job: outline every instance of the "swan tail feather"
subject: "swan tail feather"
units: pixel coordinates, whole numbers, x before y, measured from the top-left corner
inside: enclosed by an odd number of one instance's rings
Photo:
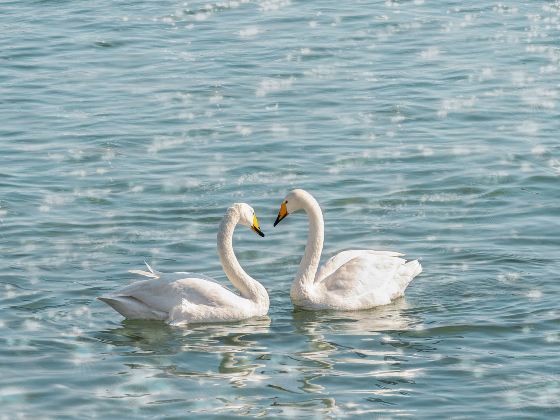
[[[416,276],[422,272],[422,267],[418,260],[414,260],[408,262],[401,266],[400,270],[398,272],[398,278],[397,282],[398,284],[396,292],[391,296],[391,300],[403,296],[405,291],[408,286]]]
[[[168,318],[168,314],[150,307],[141,301],[131,296],[120,296],[117,295],[113,296],[103,296],[96,298],[101,301],[102,301],[110,306],[119,313],[128,319],[147,319],[164,320]]]
[[[418,260],[414,260],[409,262],[405,265],[410,265],[414,270],[412,274],[412,278],[413,278],[418,275],[423,271],[422,267]]]
[[[422,267],[418,260],[408,261],[405,265],[404,263],[404,268],[403,272],[401,276],[402,280],[402,289],[403,293],[406,288],[415,277],[422,272]]]
[[[144,262],[148,269],[152,274],[155,274],[155,272],[151,266],[145,261]]]

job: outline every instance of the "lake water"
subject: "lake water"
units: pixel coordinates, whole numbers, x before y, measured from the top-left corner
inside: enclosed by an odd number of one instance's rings
[[[255,416],[325,418],[415,417],[550,418],[560,415],[560,145],[560,1],[360,1],[118,1],[75,2],[71,1],[3,1],[0,6],[0,258],[0,418],[162,418]],[[138,279],[126,270],[143,268],[144,259],[160,271],[199,271],[226,283],[216,252],[216,228],[227,206],[240,200],[254,206],[266,238],[239,227],[235,237],[236,253],[246,270],[265,285],[272,299],[268,318],[236,323],[178,328],[157,322],[129,322],[95,298]],[[282,197],[293,187],[309,189],[321,203],[326,219],[325,258],[342,249],[363,248],[400,251],[421,260],[425,272],[414,280],[403,299],[385,307],[354,313],[293,311],[288,291],[306,242],[307,221],[302,213],[272,228]]]

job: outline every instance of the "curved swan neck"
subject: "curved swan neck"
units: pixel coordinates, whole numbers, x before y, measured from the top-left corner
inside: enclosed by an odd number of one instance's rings
[[[234,253],[233,248],[232,240],[235,227],[239,221],[240,217],[239,210],[230,206],[220,224],[217,239],[217,244],[218,252],[223,269],[230,282],[238,289],[241,295],[257,304],[268,306],[269,302],[268,294],[265,288],[258,282],[246,273],[240,265]]]
[[[308,289],[313,284],[320,260],[324,239],[324,222],[321,209],[317,201],[307,192],[302,198],[302,205],[305,212],[307,213],[309,221],[309,233],[304,255],[300,263],[299,269],[291,291],[295,292],[294,287],[300,290]]]

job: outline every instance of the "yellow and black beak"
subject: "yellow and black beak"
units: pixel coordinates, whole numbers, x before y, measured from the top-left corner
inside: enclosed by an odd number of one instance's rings
[[[280,210],[276,219],[274,223],[274,227],[289,214],[287,210],[286,204],[287,203],[283,202],[280,207]]]
[[[254,215],[253,218],[253,223],[251,227],[252,230],[256,232],[259,236],[263,237],[265,236],[264,234],[260,229],[258,221],[256,215]]]

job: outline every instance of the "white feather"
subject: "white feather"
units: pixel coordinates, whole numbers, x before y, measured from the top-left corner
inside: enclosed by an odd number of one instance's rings
[[[130,270],[129,272],[147,277],[150,279],[138,281],[114,293],[98,298],[129,319],[155,319],[164,320],[174,325],[193,323],[232,321],[266,315],[269,307],[269,298],[265,288],[245,272],[239,264],[231,247],[234,228],[238,222],[251,226],[254,216],[253,208],[242,202],[229,208],[220,225],[218,236],[218,250],[225,273],[240,293],[236,294],[204,275],[185,272],[173,273],[158,273],[145,261],[148,271],[140,270]]]
[[[308,192],[298,189],[289,193],[284,202],[288,214],[301,209],[305,210],[310,222],[308,242],[296,277],[292,285],[290,296],[294,305],[311,310],[329,309],[344,310],[360,310],[386,304],[403,295],[405,290],[414,277],[423,270],[417,260],[408,262],[402,258],[403,254],[389,251],[359,250],[349,250],[341,252],[331,258],[318,270],[324,239],[324,224],[322,212],[318,203]]]

